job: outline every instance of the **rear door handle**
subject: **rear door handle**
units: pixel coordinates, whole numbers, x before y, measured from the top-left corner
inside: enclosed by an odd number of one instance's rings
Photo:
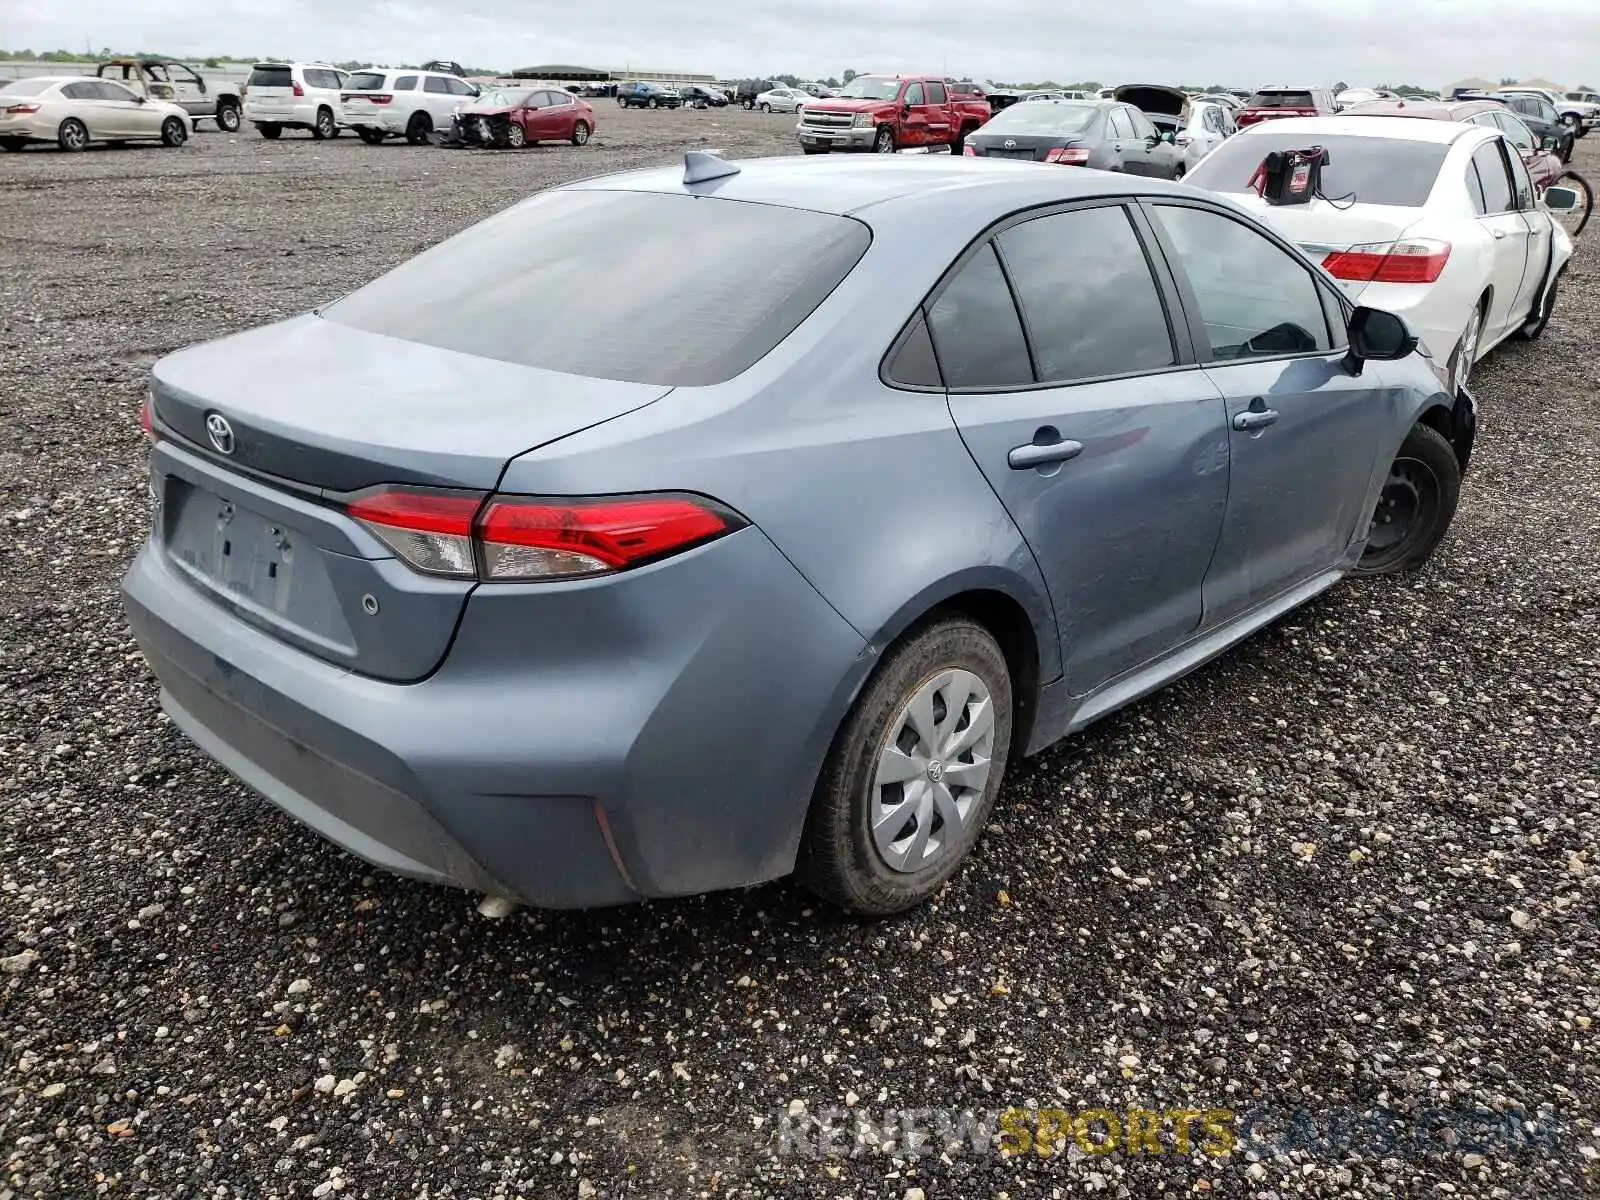
[[[1280,418],[1277,410],[1265,409],[1258,410],[1253,409],[1236,413],[1231,424],[1236,431],[1251,431],[1272,425]]]
[[[1068,461],[1082,453],[1084,446],[1080,441],[1060,440],[1047,444],[1029,444],[1012,448],[1008,455],[1008,464],[1012,470],[1026,470],[1041,466]]]

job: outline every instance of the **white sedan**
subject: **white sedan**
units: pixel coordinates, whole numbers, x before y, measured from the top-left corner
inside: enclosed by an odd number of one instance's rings
[[[1225,194],[1265,220],[1326,268],[1355,302],[1402,315],[1437,361],[1448,363],[1455,386],[1465,386],[1475,362],[1508,336],[1538,337],[1551,317],[1559,279],[1573,252],[1571,239],[1549,210],[1576,199],[1570,191],[1552,188],[1542,204],[1518,152],[1496,129],[1452,122],[1380,117],[1326,117],[1261,123],[1228,140],[1187,175],[1190,184]],[[1319,196],[1304,204],[1271,206],[1251,189],[1251,180],[1269,152],[1315,147],[1328,151]]]
[[[84,150],[93,140],[111,143],[141,140],[158,140],[173,148],[185,143],[193,121],[185,109],[175,104],[138,95],[121,84],[108,80],[77,75],[32,77],[11,82],[0,90],[0,148],[18,152],[31,142],[51,142],[68,151]]]
[[[796,113],[800,111],[804,103],[816,98],[803,91],[784,87],[780,87],[759,94],[756,98],[755,105],[762,112]]]

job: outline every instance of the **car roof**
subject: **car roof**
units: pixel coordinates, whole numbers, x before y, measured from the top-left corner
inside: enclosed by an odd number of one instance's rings
[[[1456,121],[1486,112],[1505,111],[1505,106],[1497,102],[1479,100],[1439,101],[1378,100],[1351,106],[1340,115],[1349,116],[1382,116],[1405,117],[1447,121]]]
[[[985,223],[1007,212],[1033,206],[1108,195],[1197,195],[1195,188],[1156,179],[1128,177],[1082,168],[1069,171],[1030,162],[944,156],[833,156],[817,157],[772,157],[737,161],[739,173],[696,185],[683,184],[683,165],[598,177],[565,185],[568,190],[615,190],[702,195],[847,216],[903,200],[925,207],[939,206],[980,215],[993,208]]]
[[[1491,133],[1483,127],[1445,121],[1415,120],[1408,117],[1356,116],[1298,117],[1291,122],[1274,121],[1250,126],[1237,136],[1256,137],[1268,132],[1276,134],[1288,130],[1314,138],[1317,134],[1377,137],[1443,144],[1449,144],[1466,135]]]

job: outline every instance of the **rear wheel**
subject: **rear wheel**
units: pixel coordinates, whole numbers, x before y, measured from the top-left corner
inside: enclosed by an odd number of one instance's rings
[[[362,141],[370,145],[380,145],[385,141],[386,135],[383,130],[367,127],[360,127],[357,132]]]
[[[62,122],[58,129],[58,143],[65,152],[80,152],[87,147],[89,141],[87,127],[76,118],[68,118]]]
[[[760,111],[764,113],[771,113],[772,109],[770,103],[761,103],[759,106]]]
[[[428,140],[433,128],[431,117],[425,112],[420,111],[413,114],[408,122],[405,136],[410,145],[422,145]]]
[[[316,115],[312,131],[313,138],[317,140],[325,140],[334,136],[337,129],[331,109],[324,107],[318,109]]]
[[[583,146],[587,144],[591,135],[590,125],[583,121],[578,121],[575,126],[571,141],[574,146]]]
[[[177,148],[183,146],[187,138],[187,127],[184,121],[176,117],[171,117],[164,121],[161,130],[161,141],[166,147]]]
[[[872,148],[874,153],[881,154],[895,153],[897,148],[895,134],[891,126],[880,126],[876,134]]]
[[[262,137],[271,140],[276,140],[282,135],[282,126],[277,124],[258,124],[257,129]]]
[[[1367,546],[1356,568],[1357,575],[1399,574],[1416,569],[1429,559],[1448,529],[1460,498],[1461,469],[1454,451],[1445,437],[1427,425],[1418,424],[1408,433],[1386,479],[1370,524]]]
[[[216,114],[216,122],[219,130],[232,133],[237,132],[241,124],[241,115],[239,105],[229,102],[219,102]]]
[[[1010,674],[1005,657],[989,631],[964,616],[948,616],[931,621],[891,648],[839,730],[820,777],[806,821],[796,875],[807,888],[851,913],[876,917],[902,911],[928,899],[954,874],[979,837],[998,793],[1010,747],[1013,705]]]

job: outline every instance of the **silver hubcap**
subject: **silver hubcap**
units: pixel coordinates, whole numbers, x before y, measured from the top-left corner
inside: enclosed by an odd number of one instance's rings
[[[1481,312],[1475,311],[1463,336],[1461,358],[1458,367],[1458,386],[1465,386],[1470,378],[1477,355],[1481,324]]]
[[[508,131],[508,140],[513,147],[521,147],[525,142],[525,133],[521,127],[516,125],[511,125]]]
[[[74,125],[69,127],[67,131],[67,139],[68,143],[75,146],[83,144],[87,139],[85,134],[78,126]]]
[[[990,691],[980,678],[967,670],[943,670],[922,683],[892,724],[871,785],[870,825],[873,841],[884,864],[900,873],[917,872],[936,862],[959,841],[990,777],[994,737],[994,709]]]

